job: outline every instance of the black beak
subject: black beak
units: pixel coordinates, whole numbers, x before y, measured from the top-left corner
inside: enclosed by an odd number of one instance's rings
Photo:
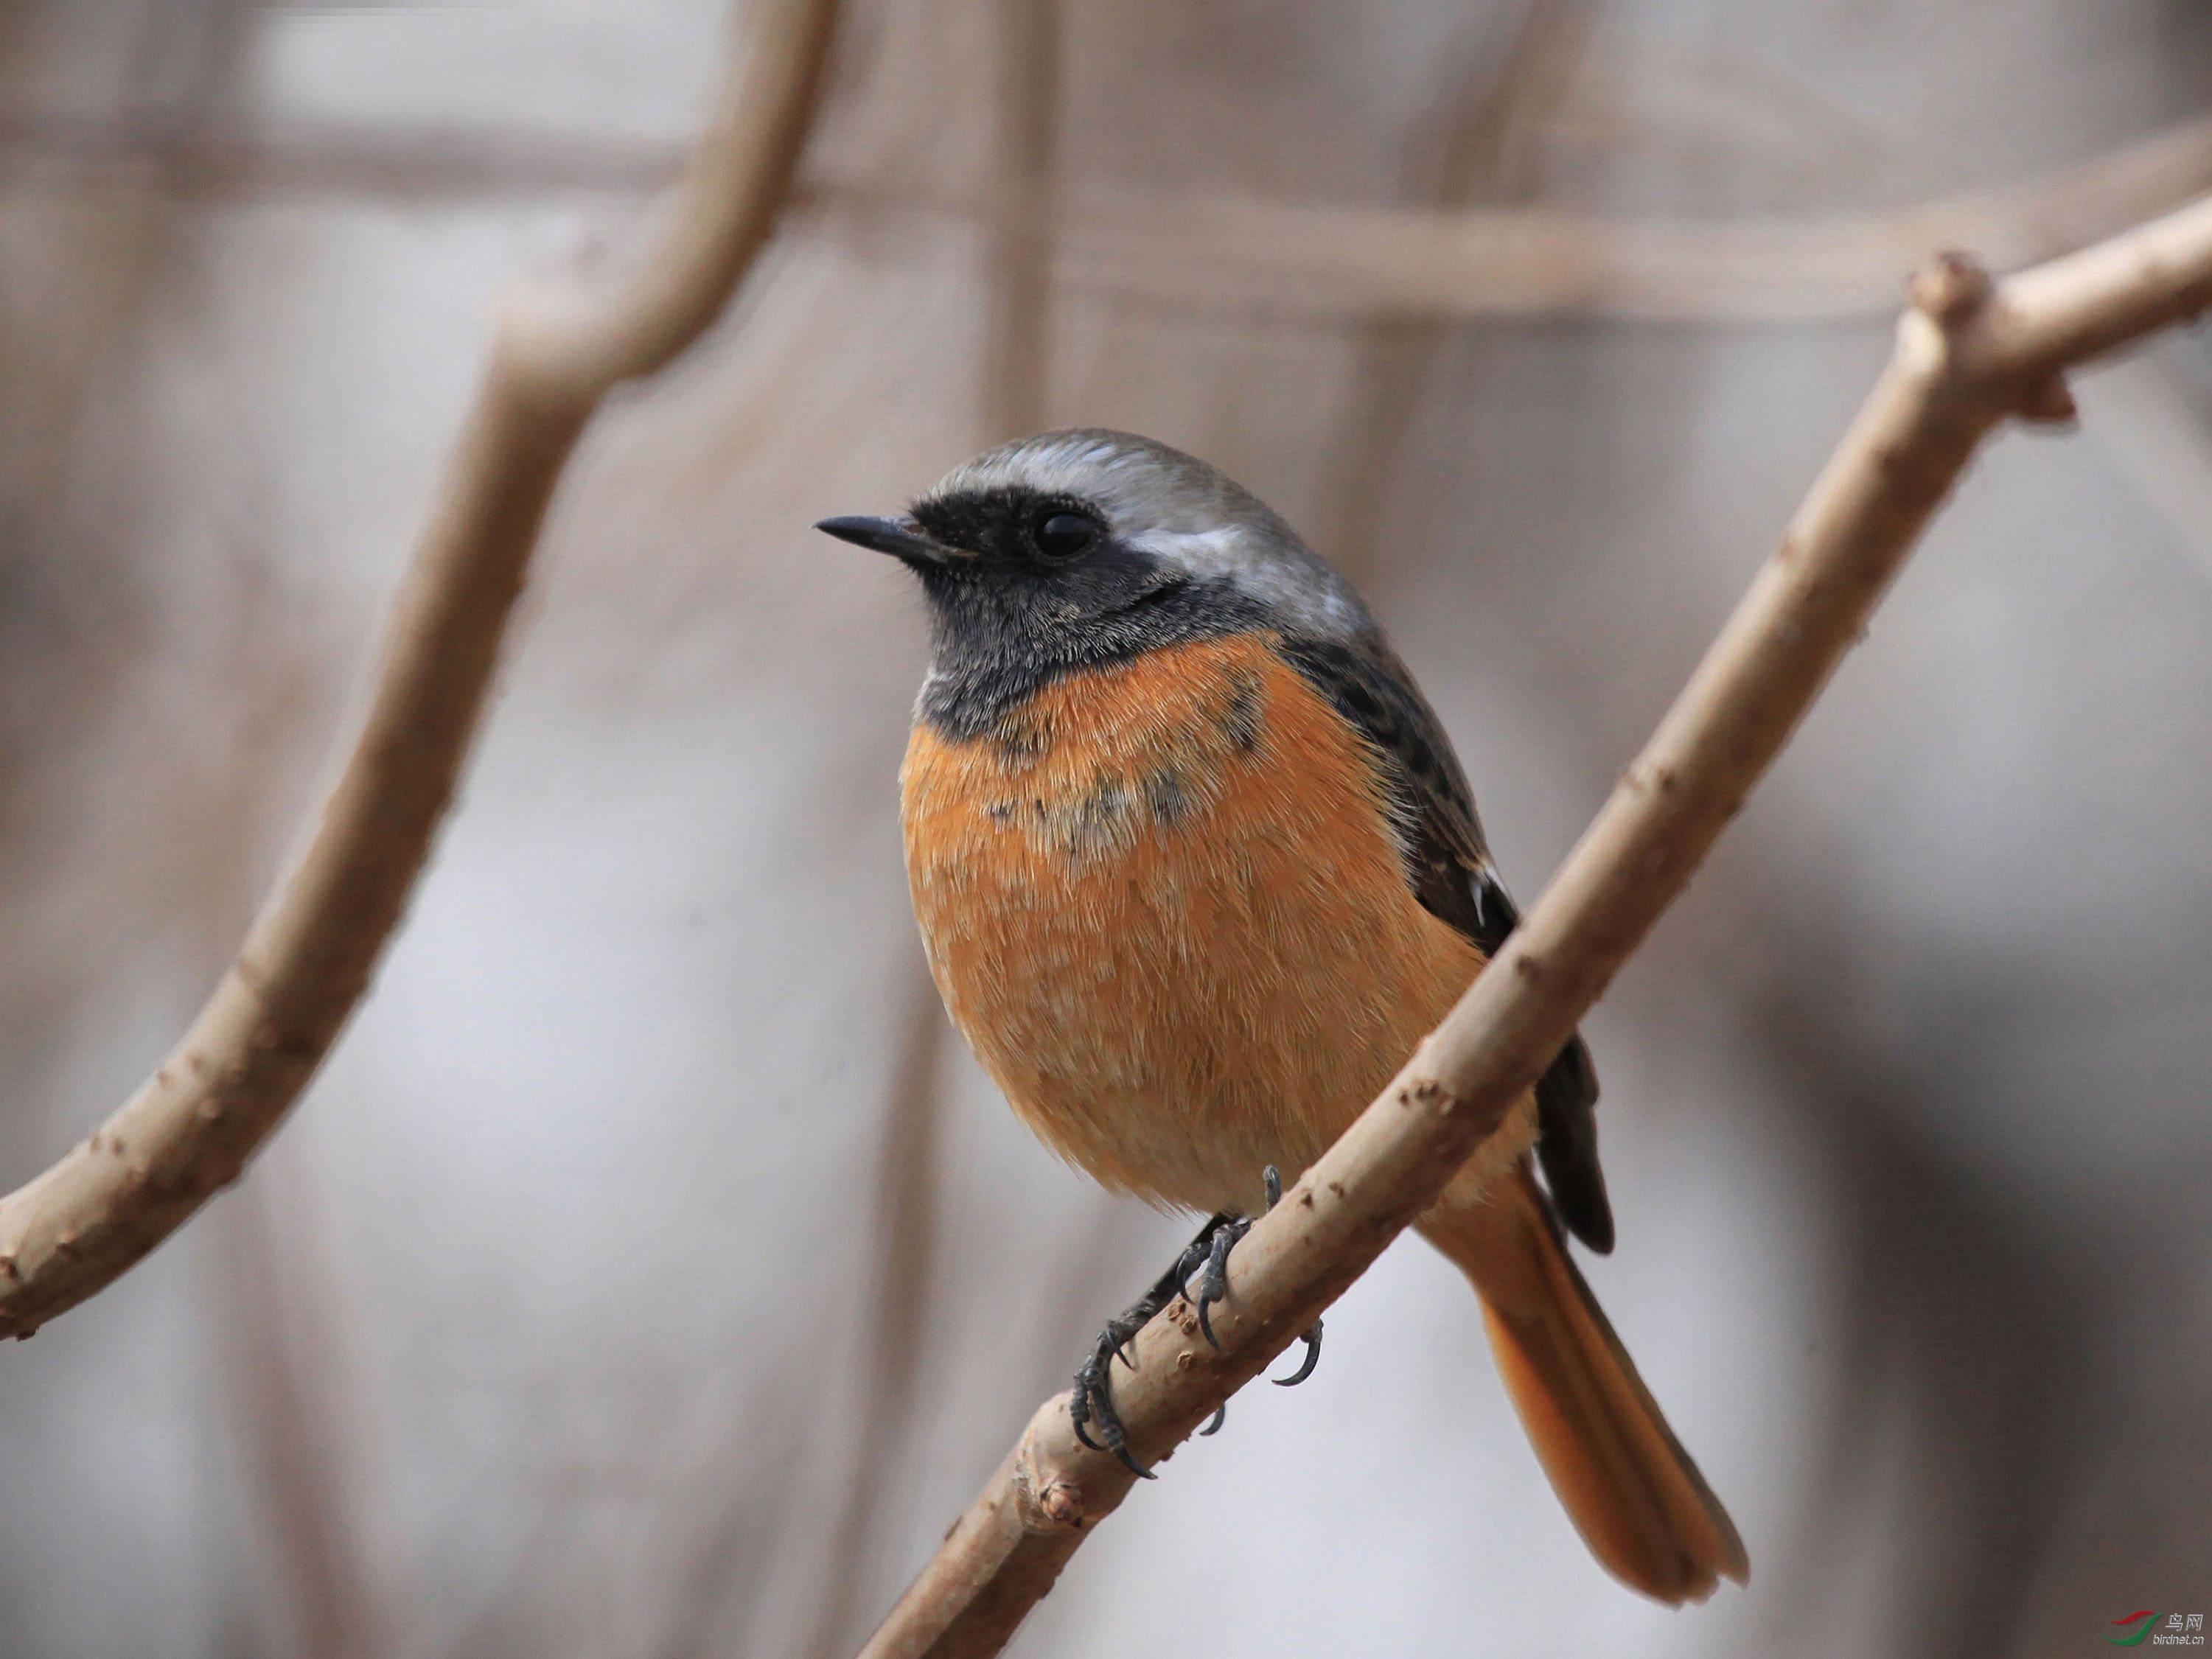
[[[911,520],[858,516],[827,518],[814,527],[842,540],[892,556],[914,567],[942,566],[954,555],[927,537]]]

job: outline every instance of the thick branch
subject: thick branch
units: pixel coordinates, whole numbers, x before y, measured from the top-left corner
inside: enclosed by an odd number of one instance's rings
[[[404,908],[448,803],[492,675],[503,629],[566,459],[599,401],[617,381],[655,371],[716,316],[770,232],[809,125],[835,11],[834,0],[758,0],[724,109],[677,191],[663,235],[618,289],[524,289],[504,306],[489,367],[387,629],[378,678],[349,756],[301,859],[254,921],[235,961],[180,1044],[130,1100],[58,1164],[0,1202],[0,1337],[23,1335],[99,1291],[158,1245],[217,1189],[236,1177],[313,1075],[360,997]]]
[[[1540,1072],[1691,875],[1797,725],[1984,436],[2009,415],[2062,419],[2069,411],[2059,370],[2201,311],[2212,298],[2212,198],[2105,244],[2025,273],[1993,289],[1977,266],[1948,258],[1917,281],[1893,361],[1781,541],[1660,726],[1521,927],[1393,1083],[1234,1252],[1230,1302],[1212,1320],[1221,1348],[1209,1347],[1180,1300],[1133,1342],[1134,1371],[1115,1370],[1115,1402],[1139,1460],[1164,1459],[1228,1396],[1273,1358],[1418,1216]],[[864,1651],[866,1659],[949,1659],[994,1653],[1050,1585],[1091,1525],[1118,1505],[1133,1482],[1114,1460],[1074,1440],[1065,1394],[1049,1401]]]

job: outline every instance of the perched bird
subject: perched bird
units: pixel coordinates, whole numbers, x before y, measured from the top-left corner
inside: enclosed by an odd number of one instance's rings
[[[998,447],[957,469],[898,518],[833,518],[819,529],[901,559],[919,578],[928,605],[933,652],[901,777],[909,888],[933,974],[951,1015],[1015,1110],[1048,1146],[1111,1188],[1215,1218],[1152,1295],[1109,1328],[1077,1377],[1076,1419],[1129,1462],[1112,1408],[1107,1363],[1121,1340],[1204,1266],[1199,1313],[1221,1297],[1229,1244],[1273,1194],[1274,1169],[1307,1169],[1378,1093],[1497,950],[1517,918],[1491,860],[1462,771],[1436,716],[1358,595],[1270,508],[1206,463],[1144,437],[1092,428],[1047,433]],[[1502,1376],[1552,1484],[1598,1560],[1630,1586],[1670,1604],[1699,1599],[1748,1569],[1737,1531],[1669,1428],[1567,1253],[1562,1230],[1605,1253],[1614,1230],[1595,1144],[1596,1075],[1578,1036],[1417,1225],[1474,1284]]]

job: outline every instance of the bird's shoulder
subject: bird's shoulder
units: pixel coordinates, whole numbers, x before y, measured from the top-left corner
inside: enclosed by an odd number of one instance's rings
[[[1346,641],[1285,635],[1280,647],[1283,656],[1364,738],[1381,762],[1391,791],[1410,880],[1425,907],[1466,936],[1487,956],[1494,954],[1519,918],[1493,867],[1468,782],[1437,717],[1387,641],[1377,635]]]
[[[1486,959],[1495,955],[1520,920],[1491,858],[1468,781],[1437,714],[1386,638],[1376,630],[1345,640],[1285,635],[1279,647],[1284,658],[1369,743],[1387,782],[1407,880],[1422,906],[1475,945]],[[1601,1254],[1613,1247],[1614,1227],[1597,1151],[1595,1112],[1599,1085],[1589,1050],[1578,1033],[1571,1038],[1537,1083],[1540,1162],[1560,1218],[1572,1233]]]

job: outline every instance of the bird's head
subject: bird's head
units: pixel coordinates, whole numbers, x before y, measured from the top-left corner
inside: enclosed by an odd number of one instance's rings
[[[1208,464],[1147,438],[1094,428],[1047,433],[1001,446],[957,468],[899,517],[827,519],[817,527],[837,538],[899,557],[919,578],[932,610],[933,655],[925,714],[935,690],[948,707],[960,690],[980,714],[1060,675],[1188,641],[1261,629],[1313,639],[1346,640],[1372,630],[1373,623],[1352,589],[1266,505]]]

